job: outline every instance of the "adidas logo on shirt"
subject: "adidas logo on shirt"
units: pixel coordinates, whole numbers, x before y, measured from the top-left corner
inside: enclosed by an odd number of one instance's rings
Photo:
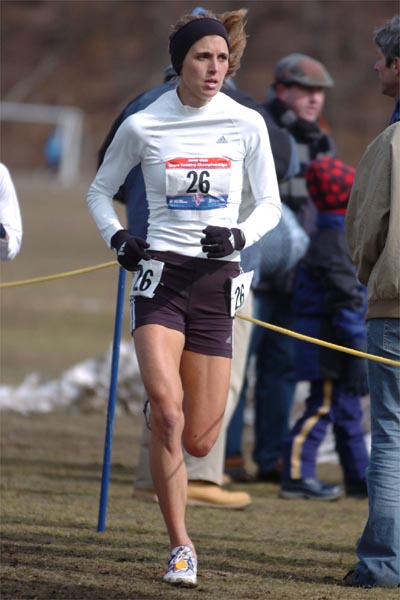
[[[216,143],[218,144],[223,143],[228,143],[228,142],[224,136],[222,135],[217,141]]]

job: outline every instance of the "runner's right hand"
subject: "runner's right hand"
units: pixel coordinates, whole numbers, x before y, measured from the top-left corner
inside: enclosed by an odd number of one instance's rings
[[[134,271],[138,269],[138,264],[141,259],[150,260],[151,256],[145,250],[150,247],[146,241],[141,238],[130,235],[128,231],[124,229],[117,232],[111,239],[111,246],[116,250],[118,263],[124,268],[129,271]]]

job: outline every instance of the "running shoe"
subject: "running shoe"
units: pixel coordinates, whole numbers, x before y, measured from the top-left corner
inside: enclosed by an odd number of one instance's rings
[[[280,493],[280,497],[288,499],[305,499],[329,501],[336,500],[341,497],[343,493],[342,488],[338,485],[333,485],[325,483],[313,478],[306,479],[286,479],[282,481]]]
[[[175,547],[171,552],[171,556],[169,561],[167,570],[163,577],[163,581],[173,585],[178,585],[182,587],[195,587],[197,584],[197,561],[193,553],[193,551],[188,545]]]

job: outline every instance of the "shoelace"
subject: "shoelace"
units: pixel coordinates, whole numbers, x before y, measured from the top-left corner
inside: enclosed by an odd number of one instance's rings
[[[187,563],[188,568],[193,569],[195,564],[195,560],[191,549],[187,546],[180,546],[175,554],[171,555],[170,562],[169,560],[168,568],[175,566],[181,561]]]

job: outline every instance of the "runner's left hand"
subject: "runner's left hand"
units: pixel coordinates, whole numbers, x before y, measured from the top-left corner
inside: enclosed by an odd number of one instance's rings
[[[221,258],[231,255],[235,250],[239,251],[243,249],[246,241],[243,232],[237,228],[230,229],[226,227],[214,226],[208,225],[203,231],[206,235],[201,241],[203,252],[206,253],[208,258]]]

